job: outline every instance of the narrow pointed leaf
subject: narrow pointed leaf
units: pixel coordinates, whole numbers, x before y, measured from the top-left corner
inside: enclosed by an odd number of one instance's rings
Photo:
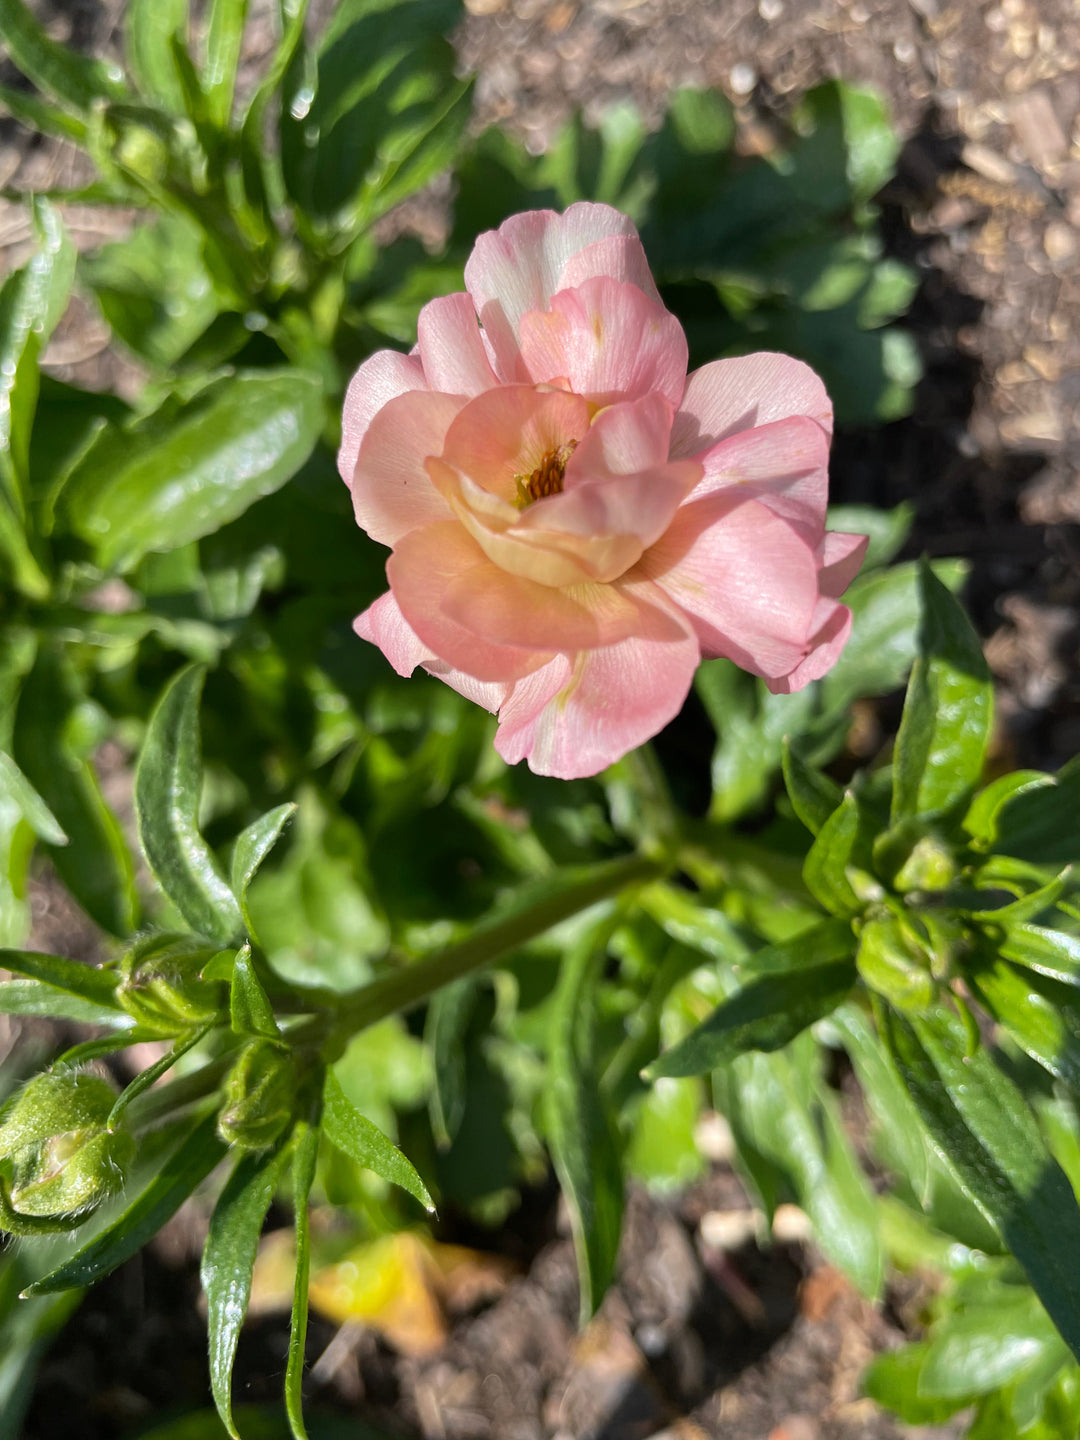
[[[85,963],[58,956],[25,950],[0,949],[0,968],[86,1001],[95,1006],[123,1012],[116,998],[118,980],[116,974]]]
[[[848,868],[854,863],[860,828],[860,811],[854,793],[850,790],[844,794],[840,805],[823,824],[805,861],[803,875],[808,889],[825,908],[835,914],[855,914],[861,907],[861,903],[847,875]]]
[[[205,63],[202,80],[211,122],[219,128],[226,128],[230,119],[235,82],[249,0],[213,0],[207,34]]]
[[[310,1237],[309,1198],[314,1179],[320,1138],[318,1119],[314,1123],[302,1122],[297,1126],[293,1162],[293,1201],[295,1212],[296,1268],[285,1384],[285,1402],[287,1417],[294,1440],[308,1440],[302,1409],[302,1387],[308,1316],[308,1298],[311,1242]]]
[[[330,1142],[357,1163],[411,1194],[431,1213],[435,1208],[430,1194],[413,1165],[391,1141],[370,1121],[360,1113],[346,1095],[333,1071],[328,1069],[323,1090],[323,1131]]]
[[[238,1034],[263,1037],[277,1040],[281,1038],[270,1001],[256,974],[252,961],[250,946],[246,945],[236,955],[232,973],[230,992],[230,1024],[233,1031]]]
[[[29,129],[48,135],[73,141],[77,144],[85,144],[87,136],[87,126],[84,121],[28,91],[17,90],[7,86],[0,86],[0,109]]]
[[[843,793],[836,783],[806,761],[795,743],[785,739],[783,753],[783,775],[788,795],[797,816],[813,835],[818,835],[830,817],[842,803]]]
[[[198,704],[205,673],[196,666],[182,670],[167,687],[151,717],[136,773],[135,794],[140,841],[150,867],[166,894],[196,932],[225,943],[243,931],[243,916],[215,858],[198,829],[198,808],[201,789],[201,752],[198,723]]]
[[[1001,956],[1034,971],[1073,986],[1080,986],[1080,937],[1044,927],[1024,923],[1008,925],[996,948]]]
[[[440,1150],[450,1147],[463,1119],[466,1105],[466,1067],[465,1036],[476,1004],[477,986],[471,976],[437,991],[428,1006],[425,1028],[425,1041],[432,1056],[434,1079],[429,1105],[433,1133]]]
[[[286,823],[291,819],[297,808],[296,804],[291,802],[279,806],[263,815],[241,832],[235,844],[231,867],[232,890],[241,908],[249,933],[255,934],[247,908],[246,897],[248,888],[257,871],[278,840]]]
[[[1035,972],[1029,972],[990,955],[973,957],[967,968],[966,975],[988,1012],[1012,1037],[1021,1048],[1050,1073],[1080,1095],[1080,998],[1074,989]]]
[[[69,1020],[84,1024],[118,1027],[129,1030],[133,1021],[127,1013],[85,999],[35,980],[17,979],[0,982],[0,1014],[40,1016],[57,1020]]]
[[[168,1052],[136,1076],[121,1093],[108,1117],[107,1128],[112,1131],[117,1128],[128,1105],[171,1069],[178,1061],[208,1035],[213,1027],[212,1021],[177,1039]]]
[[[126,94],[119,68],[113,64],[92,60],[52,40],[36,20],[22,0],[0,0],[0,30],[9,56],[22,73],[62,104],[79,113],[88,111],[99,101],[111,102],[124,99]]]
[[[280,1180],[288,1151],[283,1143],[275,1151],[242,1155],[225,1186],[212,1215],[200,1270],[202,1286],[207,1299],[211,1388],[217,1411],[230,1437],[240,1440],[232,1415],[231,1381],[240,1330],[246,1317],[251,1291],[253,1267],[262,1226]]]
[[[5,796],[17,806],[23,817],[39,838],[53,845],[66,845],[69,839],[45,802],[9,755],[0,750],[0,797]]]
[[[128,65],[142,92],[149,100],[165,106],[178,116],[184,114],[184,93],[179,81],[171,47],[172,37],[179,35],[182,40],[187,31],[189,0],[129,0],[125,16],[125,36]]]

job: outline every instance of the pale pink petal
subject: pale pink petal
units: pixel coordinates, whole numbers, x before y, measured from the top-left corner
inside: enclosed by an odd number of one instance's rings
[[[404,536],[387,562],[387,576],[404,620],[431,654],[452,668],[483,682],[508,682],[532,671],[550,658],[544,653],[514,645],[495,644],[464,628],[444,612],[443,603],[448,589],[462,573],[479,564],[490,565],[476,544],[455,520],[417,529]]]
[[[665,536],[647,552],[637,569],[657,582],[692,619],[706,655],[728,657],[750,672],[769,677],[785,676],[802,660],[817,597],[817,567],[814,553],[789,526],[758,501],[739,504],[723,493],[681,506]]]
[[[821,543],[824,533],[828,488],[828,436],[819,423],[804,416],[793,416],[736,433],[696,456],[704,470],[704,479],[690,497],[692,501],[722,490],[733,498],[757,499],[783,519],[814,549]]]
[[[855,577],[864,559],[869,541],[867,536],[837,532],[829,532],[825,535],[822,548],[819,554],[819,587],[822,595],[837,600]]]
[[[499,384],[489,362],[471,297],[463,292],[432,300],[424,306],[418,317],[418,349],[427,383],[432,390],[473,397]]]
[[[553,663],[524,682],[519,682],[502,708],[495,746],[511,765],[526,757],[533,772],[570,780],[595,774],[653,736],[679,713],[701,657],[698,642],[688,626],[675,638],[664,641],[634,636],[614,646],[578,654],[568,677],[566,664]]]
[[[564,489],[569,490],[579,483],[606,476],[632,474],[662,466],[668,461],[671,428],[674,412],[671,403],[661,394],[651,393],[634,400],[617,403],[601,411],[569,461],[564,480]]]
[[[849,608],[828,597],[821,597],[815,610],[805,658],[786,676],[765,679],[767,687],[774,693],[790,693],[800,690],[812,681],[820,678],[832,668],[849,639],[852,623],[852,613]]]
[[[641,242],[636,236],[608,236],[589,245],[570,258],[564,267],[552,292],[575,288],[588,279],[598,276],[606,276],[635,285],[657,304],[661,303]]]
[[[364,612],[354,620],[353,629],[358,636],[377,645],[396,672],[404,677],[410,675],[416,666],[434,660],[432,653],[419,639],[405,621],[392,593],[388,591],[381,596]]]
[[[389,350],[376,353],[363,362],[349,383],[343,404],[342,439],[338,455],[338,469],[345,483],[351,486],[358,453],[365,433],[373,417],[393,398],[405,392],[425,389],[426,385],[423,368],[417,359]]]
[[[673,427],[671,456],[693,456],[731,434],[794,415],[805,415],[821,424],[829,435],[832,430],[832,405],[821,379],[805,364],[783,354],[761,353],[713,361],[691,374]]]
[[[546,309],[570,260],[587,247],[610,236],[636,237],[636,229],[628,218],[609,206],[582,202],[570,206],[562,216],[552,211],[534,211],[512,216],[496,230],[479,235],[465,270],[465,282],[494,353],[499,378],[507,382],[528,380],[528,374],[519,360],[518,331],[521,318],[529,310]]]
[[[521,355],[532,379],[539,384],[566,376],[573,391],[600,406],[658,391],[677,406],[683,396],[688,352],[684,333],[678,320],[635,286],[605,277],[594,277],[573,290],[562,290],[552,297],[549,309],[528,311],[520,320]]]
[[[439,661],[432,660],[425,663],[424,668],[435,677],[441,680],[464,697],[492,713],[496,712],[509,695],[515,682],[487,682],[478,680]]]
[[[588,406],[582,398],[559,390],[537,391],[532,385],[510,385],[487,391],[468,402],[446,432],[444,445],[434,453],[449,465],[467,475],[479,486],[507,502],[514,502],[519,493],[518,478],[530,476],[550,453],[572,446],[587,433],[590,419]]]
[[[463,398],[419,390],[397,396],[381,408],[367,427],[356,461],[352,489],[357,522],[375,540],[388,546],[413,529],[450,518],[450,509],[433,485],[425,467],[426,458],[441,451],[448,428],[463,403]]]

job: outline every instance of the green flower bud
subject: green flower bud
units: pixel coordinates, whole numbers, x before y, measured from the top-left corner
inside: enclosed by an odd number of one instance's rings
[[[862,926],[856,959],[859,972],[866,984],[903,1012],[924,1013],[935,1000],[936,984],[931,969],[931,955],[917,943],[912,935],[894,919],[871,919]]]
[[[0,1194],[0,1226],[16,1233],[36,1233],[42,1230],[66,1229],[86,1218],[102,1201],[123,1187],[125,1170],[134,1155],[134,1140],[123,1130],[111,1134],[105,1126],[117,1095],[112,1086],[97,1075],[70,1070],[44,1072],[25,1086],[8,1107],[0,1127],[0,1158],[12,1178]]]
[[[917,842],[895,878],[895,888],[901,893],[916,891],[934,892],[946,889],[955,879],[958,872],[957,862],[950,849],[935,835],[926,835]]]
[[[121,982],[116,993],[119,1003],[140,1024],[164,1034],[179,1034],[216,1017],[224,1010],[226,995],[223,983],[201,979],[201,970],[217,952],[218,947],[200,943],[196,937],[166,933],[143,938],[125,955],[121,964]]]
[[[274,1143],[292,1119],[298,1084],[297,1070],[292,1052],[285,1046],[269,1039],[255,1039],[244,1046],[225,1083],[225,1104],[218,1117],[218,1133],[227,1143],[245,1150],[263,1150]]]

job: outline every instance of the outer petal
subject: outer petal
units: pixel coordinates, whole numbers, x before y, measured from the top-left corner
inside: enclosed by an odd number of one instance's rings
[[[462,292],[432,300],[421,309],[418,319],[418,350],[427,382],[431,389],[471,397],[491,388],[499,383],[492,369],[483,342],[472,300],[467,293]]]
[[[408,676],[418,664],[472,701],[494,713],[511,692],[512,684],[478,681],[450,667],[432,655],[406,623],[391,592],[386,592],[355,620],[353,628],[358,635],[377,644],[398,674]]]
[[[365,433],[373,417],[393,398],[406,392],[427,388],[422,366],[416,358],[385,349],[369,357],[355,373],[347,389],[343,405],[342,440],[338,456],[338,467],[344,481],[351,487],[358,453]]]
[[[832,668],[849,639],[852,623],[852,613],[849,608],[824,595],[816,606],[805,657],[787,676],[773,678],[766,677],[766,684],[773,693],[790,693],[800,690],[812,681],[820,678]]]
[[[691,374],[673,429],[672,455],[695,455],[730,434],[794,415],[804,415],[819,422],[829,435],[832,430],[832,405],[821,379],[808,366],[786,355],[763,352],[752,355],[713,361]]]
[[[386,563],[388,580],[405,622],[431,654],[451,668],[484,682],[509,682],[543,665],[550,656],[538,650],[493,643],[468,630],[444,613],[443,602],[450,585],[479,560],[488,565],[479,549],[456,521],[447,521],[413,531],[404,537]]]
[[[563,268],[553,291],[576,288],[589,278],[603,276],[634,284],[656,303],[662,303],[650,270],[643,246],[636,236],[619,235],[606,237],[587,246],[571,257]]]
[[[657,303],[647,298],[637,286],[604,277],[595,277],[573,290],[562,290],[552,297],[549,309],[527,311],[520,323],[521,355],[531,377],[539,384],[566,377],[572,391],[601,406],[658,392],[678,406],[684,391],[688,353],[685,335],[677,319]]]
[[[722,493],[682,506],[665,536],[645,554],[638,570],[656,581],[692,619],[706,655],[724,655],[751,672],[769,677],[785,676],[805,657],[807,636],[818,594],[815,554],[791,528],[756,500],[739,504]]]
[[[571,669],[563,656],[516,686],[501,711],[495,746],[508,764],[527,758],[533,772],[568,779],[593,775],[660,731],[682,708],[700,658],[699,642],[687,626],[666,642],[635,636],[615,646],[580,654]]]
[[[583,202],[570,206],[562,216],[552,211],[534,211],[513,216],[495,230],[481,234],[465,268],[465,282],[494,351],[499,378],[508,382],[528,379],[519,357],[518,329],[521,318],[529,310],[544,309],[560,284],[564,269],[576,254],[598,241],[617,236],[636,237],[636,229],[627,217],[608,206]]]
[[[820,554],[819,587],[822,595],[837,600],[855,577],[864,559],[869,541],[867,536],[837,532],[828,532],[825,536]]]
[[[493,713],[504,703],[513,688],[514,682],[491,682],[479,681],[461,671],[448,666],[443,662],[434,660],[426,663],[424,668],[466,698]]]
[[[823,539],[828,493],[828,436],[819,423],[805,416],[793,416],[736,433],[695,457],[704,467],[704,478],[690,499],[725,490],[731,498],[758,499],[788,524],[815,549]]]
[[[402,536],[419,527],[451,518],[448,506],[432,484],[424,465],[426,458],[441,451],[447,430],[463,403],[462,398],[429,391],[416,391],[393,398],[374,416],[366,430],[355,465],[352,489],[356,521],[375,541],[393,546]]]

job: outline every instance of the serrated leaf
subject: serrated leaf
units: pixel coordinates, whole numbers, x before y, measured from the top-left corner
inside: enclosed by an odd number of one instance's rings
[[[431,1213],[435,1208],[430,1193],[412,1164],[380,1130],[358,1111],[346,1095],[332,1069],[327,1071],[323,1093],[323,1131],[330,1142],[355,1161],[387,1181],[404,1189],[413,1196]]]
[[[1006,1241],[1073,1354],[1080,1354],[1080,1296],[1069,1278],[1080,1258],[1080,1210],[1065,1174],[1043,1144],[1037,1123],[1019,1090],[996,1065],[984,1047],[968,1055],[968,1033],[960,1020],[942,1011],[929,1018],[909,1021],[883,1007],[878,1026],[929,1132],[955,1172],[960,1183]]]
[[[233,1031],[238,1034],[279,1040],[281,1036],[275,1019],[272,1005],[255,971],[249,945],[244,945],[236,955],[232,971],[230,993],[230,1024]]]
[[[552,1007],[549,1034],[548,1081],[545,1102],[546,1132],[559,1182],[570,1210],[580,1286],[581,1324],[594,1315],[614,1277],[624,1204],[624,1182],[613,1120],[599,1086],[596,1050],[597,990],[609,940],[618,919],[609,911],[599,922],[590,926],[566,955]]]
[[[317,1118],[314,1123],[302,1122],[297,1125],[293,1158],[293,1202],[295,1214],[296,1266],[284,1395],[287,1417],[294,1440],[307,1440],[302,1408],[302,1386],[308,1316],[308,1301],[311,1242],[310,1238],[309,1199],[314,1180],[320,1137],[320,1128]]]
[[[26,1294],[43,1294],[90,1285],[109,1273],[133,1255],[165,1224],[224,1157],[227,1148],[216,1135],[216,1116],[209,1116],[198,1123],[168,1158],[146,1187],[105,1230],[68,1260],[28,1287]]]
[[[784,739],[782,764],[784,780],[788,795],[797,816],[811,833],[816,837],[844,800],[843,791],[836,783],[806,761],[797,745],[789,739]]]
[[[894,782],[891,818],[894,824],[908,817],[944,814],[971,792],[979,778],[992,723],[992,685],[979,640],[961,606],[924,561],[920,569],[920,593],[923,609],[918,656],[909,685],[894,758]]]
[[[232,1440],[240,1440],[232,1415],[231,1388],[233,1366],[240,1333],[249,1304],[254,1263],[261,1229],[284,1170],[288,1147],[284,1142],[274,1151],[242,1155],[225,1186],[212,1215],[200,1269],[202,1287],[207,1300],[211,1389],[218,1413]]]
[[[5,751],[0,751],[0,796],[5,796],[15,804],[23,817],[39,838],[54,845],[67,845],[68,838],[54,815],[11,757]]]
[[[243,918],[235,898],[198,827],[198,810],[202,779],[198,709],[205,671],[198,667],[185,667],[167,686],[150,719],[136,773],[135,794],[139,836],[149,866],[165,892],[194,930],[224,944],[243,932]]]
[[[254,936],[255,932],[247,906],[247,890],[259,868],[276,843],[287,823],[297,811],[296,803],[288,802],[266,813],[242,831],[236,841],[231,864],[231,884],[249,932]]]

